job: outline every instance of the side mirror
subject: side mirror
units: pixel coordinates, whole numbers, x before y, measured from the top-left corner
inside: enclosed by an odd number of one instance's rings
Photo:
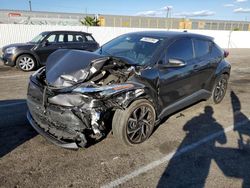
[[[49,45],[49,41],[47,40],[46,40],[42,42],[42,47],[45,47]]]
[[[182,67],[186,66],[186,63],[184,61],[177,59],[169,59],[168,63],[164,66],[169,67]]]

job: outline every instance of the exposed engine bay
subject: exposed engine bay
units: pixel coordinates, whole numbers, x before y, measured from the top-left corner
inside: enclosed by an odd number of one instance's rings
[[[101,57],[92,53],[73,50],[73,51],[60,50],[50,56],[46,67],[41,68],[31,76],[31,80],[28,91],[28,102],[29,112],[28,117],[35,127],[44,131],[55,140],[59,141],[64,147],[75,148],[79,146],[83,147],[87,144],[89,139],[93,139],[98,140],[104,137],[109,127],[105,124],[112,113],[112,111],[118,108],[123,109],[136,98],[144,94],[143,86],[132,81],[132,78],[138,74],[135,67],[121,59],[110,57]],[[85,63],[82,62],[82,53],[85,53]],[[71,143],[70,147],[68,142]]]

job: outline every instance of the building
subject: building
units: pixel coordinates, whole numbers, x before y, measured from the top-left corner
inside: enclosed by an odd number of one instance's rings
[[[93,17],[97,16],[100,21],[100,26],[113,27],[122,27],[145,28],[155,28],[178,29],[183,29],[216,30],[231,30],[250,31],[250,22],[242,21],[211,20],[199,19],[170,18],[150,17],[131,16],[109,15],[99,15],[79,13],[65,13],[33,11],[17,10],[6,10],[0,9],[0,24],[22,24],[45,25],[67,25],[71,26],[82,25],[81,21],[84,17],[89,16]]]

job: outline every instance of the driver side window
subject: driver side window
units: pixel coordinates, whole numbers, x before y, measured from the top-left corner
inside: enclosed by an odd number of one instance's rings
[[[192,40],[188,38],[182,38],[177,40],[172,44],[168,47],[167,54],[167,60],[172,59],[176,59],[186,61],[193,59],[193,47]]]
[[[55,43],[56,41],[56,36],[57,35],[53,34],[49,36],[46,40],[50,43]]]

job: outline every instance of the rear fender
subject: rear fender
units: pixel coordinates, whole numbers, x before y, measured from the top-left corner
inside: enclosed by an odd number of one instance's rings
[[[230,76],[231,66],[226,60],[222,60],[218,65],[214,75],[212,79],[211,80],[210,84],[209,84],[207,89],[212,92],[214,85],[218,79],[222,74],[228,74],[228,76]]]

